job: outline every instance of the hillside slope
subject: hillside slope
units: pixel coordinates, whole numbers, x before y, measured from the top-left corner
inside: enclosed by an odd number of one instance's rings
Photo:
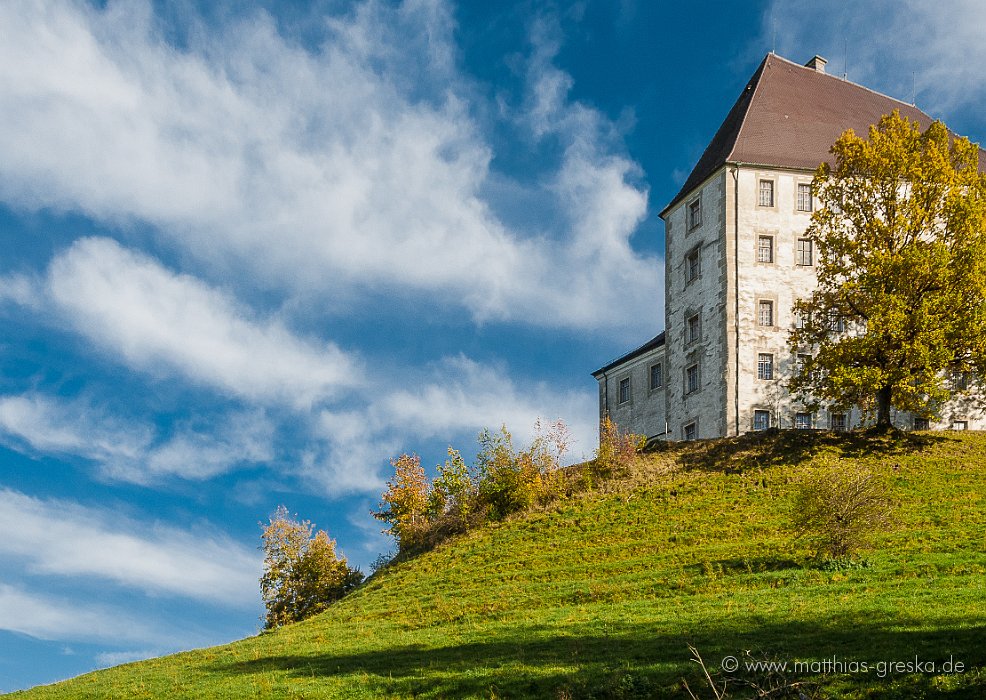
[[[679,446],[646,457],[633,475],[533,513],[477,531],[383,572],[319,618],[228,645],[113,668],[11,696],[16,698],[149,697],[239,698],[484,697],[682,697],[682,677],[701,697],[709,697],[687,647],[692,643],[712,667],[747,650],[778,659],[874,663],[869,672],[814,674],[832,697],[986,697],[986,434],[928,434],[901,442],[847,435],[785,433]],[[819,567],[787,530],[795,486],[810,470],[834,468],[860,462],[886,474],[897,500],[897,529],[883,537],[862,567]],[[876,663],[923,661],[963,663],[965,673],[896,673]]]

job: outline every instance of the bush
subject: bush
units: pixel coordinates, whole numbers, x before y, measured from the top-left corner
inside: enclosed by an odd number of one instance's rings
[[[634,463],[638,452],[646,445],[646,437],[620,430],[610,417],[606,416],[601,422],[599,444],[592,466],[592,475],[597,478],[605,478],[617,474],[626,474]]]
[[[397,539],[399,556],[411,554],[431,548],[451,536],[464,532],[488,519],[497,520],[554,498],[562,485],[560,466],[571,442],[570,433],[562,420],[544,424],[539,420],[534,427],[534,438],[529,449],[519,451],[514,448],[511,435],[504,425],[497,433],[486,429],[477,437],[481,448],[474,468],[467,466],[459,451],[449,446],[445,464],[437,466],[435,479],[429,484],[418,457],[405,454],[391,462],[396,472],[382,498],[380,510],[373,512],[374,517],[389,524],[387,532]]]
[[[887,529],[891,523],[891,506],[888,489],[884,481],[870,470],[863,468],[827,471],[809,478],[797,491],[793,518],[798,537],[807,539],[813,546],[819,558],[839,558],[852,556],[871,545],[873,537],[879,532]]]
[[[300,521],[289,515],[286,507],[280,506],[265,528],[262,536],[265,558],[263,575],[260,580],[262,596],[266,609],[265,628],[269,629],[308,618],[322,611],[362,582],[363,576],[359,570],[350,568],[344,558],[337,558],[334,543],[323,530],[312,535],[314,527],[309,521]]]

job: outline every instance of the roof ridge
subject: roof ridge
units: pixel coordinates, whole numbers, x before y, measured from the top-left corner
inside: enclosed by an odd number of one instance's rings
[[[737,145],[743,135],[743,130],[760,86],[769,65],[769,58],[776,55],[770,51],[765,57],[751,79],[752,83],[755,77],[755,83],[739,125],[736,131],[735,137],[725,160],[727,162],[733,161],[733,154],[735,153]]]
[[[817,71],[805,65],[803,65],[772,52],[768,56],[773,56],[778,59],[795,67],[821,75],[864,90],[880,97],[894,101],[906,107],[915,109],[933,121],[942,121],[934,119],[923,110],[917,107],[915,103],[907,103],[900,99],[871,88],[859,83],[849,80],[845,77],[839,77],[830,73]]]

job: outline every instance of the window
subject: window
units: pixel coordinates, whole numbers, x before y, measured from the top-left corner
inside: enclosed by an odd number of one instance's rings
[[[798,354],[796,361],[796,370],[797,376],[805,376],[807,369],[811,362],[812,356],[808,354]]]
[[[917,417],[914,420],[914,424],[913,429],[917,431],[925,431],[930,429],[930,419]]]
[[[774,263],[774,241],[773,236],[761,235],[763,236],[758,236],[757,253],[757,262],[762,263]]]
[[[696,422],[691,422],[683,427],[683,436],[685,441],[691,441],[697,439],[697,426]]]
[[[757,374],[757,378],[763,380],[773,380],[773,355],[769,353],[758,353]]]
[[[769,429],[771,426],[771,416],[769,410],[754,410],[754,420],[753,429],[756,431],[761,431]]]
[[[774,182],[771,180],[762,180],[759,181],[758,198],[758,205],[762,207],[774,207]]]
[[[663,383],[663,366],[660,362],[650,367],[650,389],[656,389],[662,387]]]
[[[968,372],[966,372],[955,370],[952,374],[952,387],[954,391],[964,391],[969,388],[970,380],[970,376]]]
[[[795,428],[799,430],[811,430],[813,427],[812,413],[800,412],[795,414]]]
[[[686,344],[690,344],[699,341],[701,338],[701,319],[700,314],[695,314],[686,320]]]
[[[795,327],[799,329],[804,329],[808,320],[808,316],[806,312],[800,311],[794,312],[795,318]]]
[[[620,380],[619,386],[618,403],[623,404],[629,402],[631,397],[630,378],[628,377]]]
[[[830,426],[833,431],[840,432],[845,432],[847,429],[847,421],[846,414],[842,413],[832,413],[830,417]]]
[[[799,237],[797,245],[797,264],[800,266],[813,266],[813,240]]]
[[[846,329],[846,321],[845,316],[837,315],[832,317],[830,325],[832,331],[838,334],[845,333]]]
[[[801,212],[812,212],[812,199],[811,184],[798,184],[797,189],[797,210]]]
[[[963,431],[968,430],[968,422],[964,420],[954,420],[951,426],[951,430],[956,431]]]
[[[757,321],[759,326],[763,326],[772,327],[774,324],[774,308],[773,301],[769,300],[760,300],[758,303],[758,316]]]
[[[685,395],[690,394],[698,391],[700,387],[700,371],[699,364],[697,363],[687,367],[685,373]]]
[[[701,272],[701,265],[700,248],[696,247],[686,255],[686,282],[690,282],[698,278]]]
[[[702,223],[701,199],[697,198],[688,204],[688,210],[687,214],[688,218],[688,231],[699,227]]]

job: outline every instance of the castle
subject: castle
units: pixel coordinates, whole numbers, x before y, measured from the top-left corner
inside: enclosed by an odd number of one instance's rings
[[[933,120],[917,108],[824,72],[826,61],[817,55],[804,66],[769,53],[755,72],[682,187],[661,214],[666,230],[665,275],[665,332],[592,373],[599,383],[600,419],[608,415],[620,428],[652,438],[683,440],[729,436],[772,427],[847,430],[863,424],[860,410],[810,412],[789,394],[785,385],[799,361],[786,346],[794,302],[815,288],[816,251],[805,233],[816,202],[810,186],[817,165],[831,159],[830,147],[848,127],[861,134],[893,110],[926,128]],[[903,429],[986,429],[986,415],[970,402],[956,400],[945,406],[939,420],[927,421],[903,412],[892,416],[894,424]]]

